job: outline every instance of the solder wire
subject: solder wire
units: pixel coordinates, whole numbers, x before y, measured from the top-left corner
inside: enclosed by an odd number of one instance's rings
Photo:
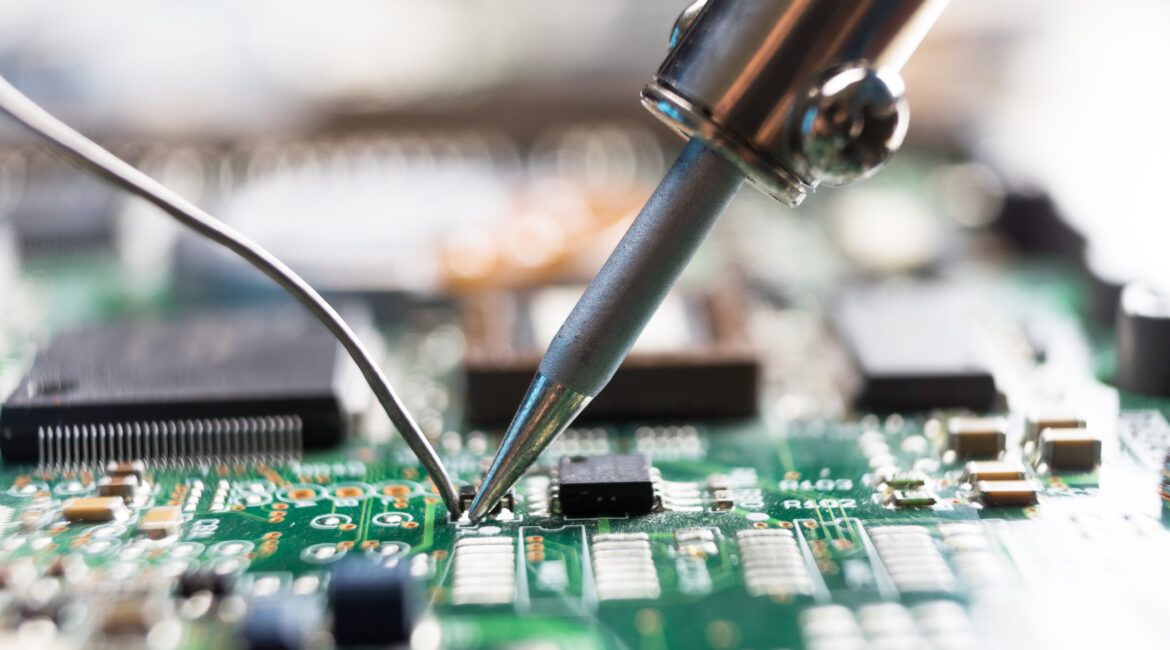
[[[458,491],[438,456],[366,348],[337,312],[303,279],[277,258],[241,233],[233,229],[60,121],[0,77],[0,108],[24,126],[50,143],[69,160],[113,185],[145,199],[194,231],[234,252],[269,277],[312,312],[338,340],[355,363],[392,422],[430,476],[449,511],[457,517],[460,513]]]

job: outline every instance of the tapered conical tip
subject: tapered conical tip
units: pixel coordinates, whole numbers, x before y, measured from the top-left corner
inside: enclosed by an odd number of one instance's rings
[[[571,423],[590,401],[592,397],[574,391],[538,373],[535,377],[510,426],[475,498],[468,513],[470,520],[474,522],[484,518],[518,481],[554,439]]]

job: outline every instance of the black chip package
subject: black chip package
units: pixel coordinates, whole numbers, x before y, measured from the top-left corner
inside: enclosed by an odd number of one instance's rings
[[[590,517],[636,515],[646,514],[652,511],[655,501],[649,458],[640,454],[584,456],[562,457],[559,464],[559,496],[562,514],[568,517]]]
[[[980,345],[976,308],[956,287],[944,282],[920,282],[849,287],[838,296],[833,311],[833,324],[857,371],[853,403],[856,408],[881,412],[925,410],[954,407],[987,410],[996,403],[998,392],[988,361]]]
[[[35,356],[32,367],[0,411],[0,452],[8,461],[33,461],[38,459],[38,429],[94,431],[94,427],[120,423],[231,422],[246,418],[299,418],[305,447],[326,447],[341,440],[345,415],[341,386],[346,359],[338,343],[320,323],[298,308],[279,309],[205,313],[169,321],[132,321],[68,332],[57,336]],[[77,460],[84,461],[86,449],[81,449]]]

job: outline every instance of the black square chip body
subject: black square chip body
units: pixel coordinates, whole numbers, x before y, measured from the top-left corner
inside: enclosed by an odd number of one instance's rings
[[[559,464],[559,495],[562,513],[568,517],[588,517],[634,515],[647,514],[653,510],[655,498],[649,460],[646,456],[639,454],[563,457]]]
[[[44,436],[52,432],[67,443],[67,456],[77,463],[99,460],[112,453],[154,457],[159,455],[178,460],[202,450],[201,442],[221,442],[230,453],[232,443],[245,443],[271,429],[267,422],[297,422],[299,443],[307,447],[325,447],[340,441],[346,412],[341,388],[345,358],[339,345],[321,324],[298,308],[229,312],[206,312],[173,320],[143,320],[89,328],[60,334],[36,355],[32,367],[0,411],[0,452],[8,461],[32,461],[44,454]],[[172,443],[179,434],[190,449]]]
[[[977,310],[958,286],[939,282],[894,283],[849,287],[838,296],[833,311],[833,325],[853,363],[857,375],[852,397],[855,409],[879,412],[915,411],[963,407],[978,411],[991,409],[999,396],[988,358],[978,342]]]

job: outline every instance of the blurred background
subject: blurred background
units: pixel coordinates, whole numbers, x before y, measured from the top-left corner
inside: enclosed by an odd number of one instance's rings
[[[351,2],[340,5],[285,1],[103,2],[46,0],[0,4],[0,74],[48,109],[264,244],[315,283],[332,292],[415,296],[588,279],[682,144],[639,106],[638,93],[666,54],[667,35],[685,0]],[[798,272],[811,264],[822,279],[827,258],[785,243],[783,228],[809,230],[855,273],[914,273],[969,256],[956,251],[1009,249],[1052,258],[1084,272],[1106,321],[1121,285],[1136,278],[1158,283],[1163,275],[1162,174],[1170,137],[1156,117],[1170,112],[1170,93],[1159,63],[1170,59],[1170,6],[1159,0],[986,0],[952,3],[905,71],[912,111],[909,141],[901,156],[870,184],[818,194],[797,210],[787,210],[754,192],[743,192],[723,225],[731,232],[762,218],[781,231],[741,258]],[[277,294],[267,281],[202,241],[187,236],[147,205],[114,192],[46,155],[15,125],[0,119],[0,272],[13,279],[80,264],[79,283],[115,273],[121,288],[137,287],[146,301],[164,288],[180,302],[252,300]],[[14,292],[1,318],[21,320],[21,312],[55,310],[54,324],[85,319],[80,304],[24,304]],[[994,232],[993,242],[964,234]]]

